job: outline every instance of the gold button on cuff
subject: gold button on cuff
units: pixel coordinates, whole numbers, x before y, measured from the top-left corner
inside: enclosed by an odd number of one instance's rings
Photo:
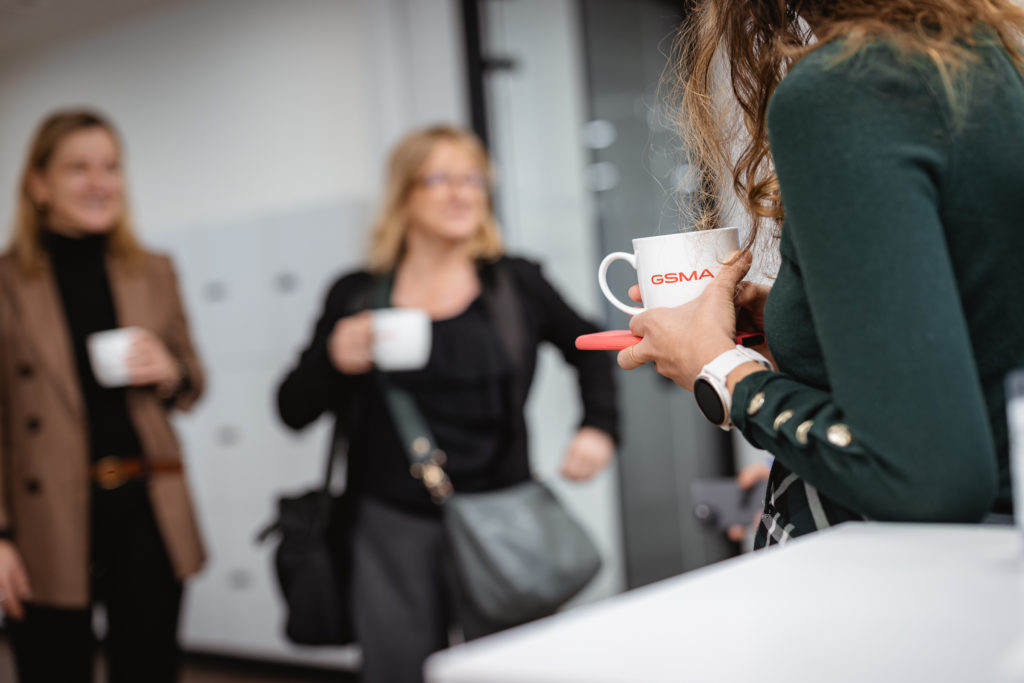
[[[808,442],[809,432],[813,425],[813,420],[808,420],[803,422],[797,427],[795,435],[798,443],[805,446]]]
[[[765,403],[765,396],[764,392],[757,392],[751,399],[748,405],[747,410],[748,415],[753,415],[757,413]]]
[[[430,449],[430,442],[428,438],[422,436],[415,438],[411,445],[414,453],[421,456],[426,455]]]
[[[794,414],[794,410],[785,410],[776,417],[773,423],[773,429],[777,432],[781,427],[781,426],[787,422],[792,418]]]
[[[836,446],[843,448],[849,446],[852,442],[852,435],[847,425],[839,423],[831,425],[828,429],[826,435],[829,442]]]

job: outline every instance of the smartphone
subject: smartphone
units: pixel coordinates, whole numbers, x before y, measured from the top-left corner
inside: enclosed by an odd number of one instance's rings
[[[694,503],[693,508],[694,514],[703,524],[722,530],[734,525],[748,526],[755,520],[755,516],[763,509],[763,500],[766,487],[764,482],[759,482],[745,490],[738,487],[734,478],[724,477],[694,480],[691,485],[691,492]]]

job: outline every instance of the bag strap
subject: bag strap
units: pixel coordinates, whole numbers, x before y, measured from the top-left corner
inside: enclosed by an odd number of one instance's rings
[[[438,445],[411,394],[397,387],[386,373],[375,371],[375,375],[384,396],[410,464],[410,473],[423,482],[435,503],[442,504],[455,492],[444,466],[447,456]],[[487,275],[489,279],[482,278],[484,304],[488,317],[498,333],[499,340],[511,368],[510,408],[514,408],[521,396],[525,384],[519,369],[522,365],[522,349],[524,337],[522,307],[509,269],[499,262],[492,265]],[[393,281],[392,274],[375,275],[372,290],[372,304],[374,308],[389,308]]]
[[[330,495],[330,489],[333,478],[334,471],[336,466],[344,467],[347,461],[348,445],[348,440],[341,426],[342,418],[338,417],[335,421],[330,442],[330,449],[326,461],[326,465],[322,489],[323,495]]]
[[[342,409],[342,414],[336,414],[331,436],[322,489],[324,495],[329,495],[334,472],[336,466],[345,467],[347,460],[349,443],[347,433],[352,424],[358,419],[357,412],[359,401],[349,401]],[[355,291],[347,302],[347,308],[352,311],[359,311],[371,307],[375,294],[372,281],[370,286],[360,287]],[[345,482],[347,487],[350,482]]]
[[[422,481],[435,503],[443,504],[455,491],[444,468],[446,454],[438,446],[411,394],[395,386],[385,373],[377,373],[377,378],[384,395],[410,464],[410,473],[416,478]]]
[[[316,491],[325,502],[331,498],[331,487],[336,467],[345,468],[348,462],[348,450],[349,442],[346,430],[358,419],[357,411],[359,402],[350,401],[337,412],[332,430],[322,484]],[[355,293],[348,303],[349,307],[361,310],[369,307],[371,295],[371,287],[363,287]],[[265,542],[272,534],[280,530],[280,518],[274,520],[258,532],[255,539],[258,545]],[[322,523],[326,518],[326,507],[321,509],[317,522]],[[346,490],[352,483],[351,472],[348,472],[349,477],[346,481]]]
[[[455,492],[443,467],[447,456],[438,446],[425,420],[410,393],[397,387],[386,373],[375,369],[374,374],[387,403],[404,449],[410,462],[410,473],[423,482],[435,503],[441,504]],[[389,306],[394,277],[388,273],[374,276],[372,304],[374,308],[385,308]]]

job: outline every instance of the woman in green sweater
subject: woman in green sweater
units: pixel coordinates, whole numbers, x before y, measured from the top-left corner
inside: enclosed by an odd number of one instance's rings
[[[1010,370],[1024,366],[1024,202],[1024,62],[1021,58],[1024,11],[1007,0],[709,0],[698,5],[680,39],[679,65],[683,126],[697,163],[714,186],[732,185],[754,218],[754,232],[775,228],[782,263],[772,288],[742,282],[752,258],[747,250],[736,255],[700,299],[677,309],[652,309],[633,318],[631,329],[644,339],[618,357],[626,370],[649,362],[684,388],[692,389],[705,414],[724,413],[723,426],[735,425],[751,443],[775,455],[757,545],[776,543],[850,519],[969,522],[1012,511],[1003,380]],[[716,51],[720,48],[750,139],[737,158],[716,93]],[[771,370],[734,349],[734,332],[750,326],[763,328],[770,347],[759,350],[775,364]],[[702,217],[707,228],[718,222],[713,206]]]

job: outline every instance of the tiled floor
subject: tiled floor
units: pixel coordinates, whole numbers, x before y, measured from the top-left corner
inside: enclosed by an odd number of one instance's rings
[[[217,659],[206,657],[187,657],[181,683],[308,683],[330,681],[337,683],[353,683],[357,680],[353,675],[342,672],[332,672],[300,669],[245,661]],[[15,683],[14,669],[11,654],[6,639],[0,637],[0,683]],[[96,683],[103,683],[102,662],[98,662]]]

